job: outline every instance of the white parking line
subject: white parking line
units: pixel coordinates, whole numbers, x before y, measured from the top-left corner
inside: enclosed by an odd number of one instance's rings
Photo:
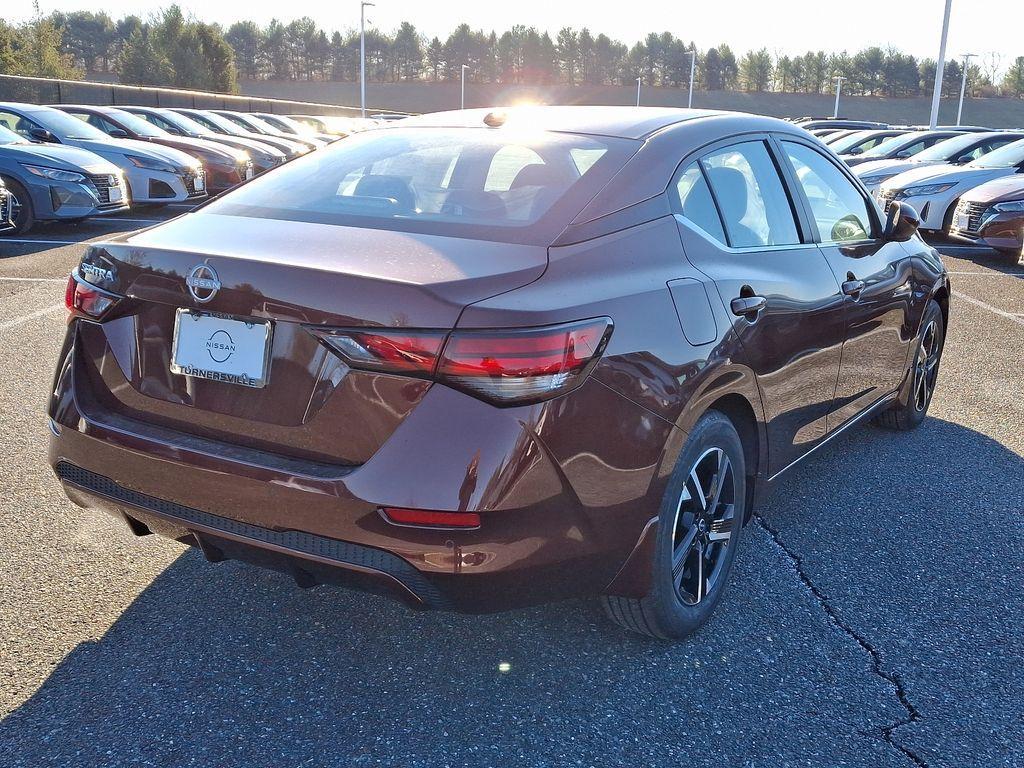
[[[1010,320],[1024,327],[1024,316],[1008,312],[1000,309],[980,300],[956,291],[952,294],[958,299],[987,310],[997,315]]]
[[[33,243],[40,244],[45,244],[66,245],[77,244],[87,242],[86,240],[78,240],[74,241],[66,240],[53,240],[31,239],[0,238],[0,246],[4,243],[16,243],[29,244]]]
[[[0,281],[34,282],[50,282],[67,283],[67,278],[52,278],[30,277],[4,277],[0,276]]]
[[[977,276],[1010,277],[1024,277],[1024,272],[1009,272],[987,271],[948,271],[948,275]]]
[[[0,323],[0,331],[5,331],[21,325],[35,319],[52,313],[65,308],[63,303],[53,305],[2,323]]]

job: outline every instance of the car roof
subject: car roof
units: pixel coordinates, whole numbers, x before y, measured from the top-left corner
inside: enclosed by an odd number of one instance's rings
[[[520,107],[472,109],[433,113],[407,118],[401,121],[401,127],[445,127],[460,128],[485,126],[484,118],[492,114],[504,119],[503,125],[512,127],[518,124],[537,130],[609,136],[631,139],[641,139],[674,124],[724,114],[720,111],[650,107],[604,106],[520,106]]]

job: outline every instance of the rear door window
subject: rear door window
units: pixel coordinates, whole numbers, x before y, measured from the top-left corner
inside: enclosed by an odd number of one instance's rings
[[[695,163],[687,167],[679,177],[674,187],[675,202],[679,213],[690,222],[721,243],[728,244],[720,217],[709,187],[699,164]]]
[[[800,240],[791,202],[776,167],[764,141],[752,141],[735,145],[713,152],[702,159],[701,164],[721,214],[729,244],[734,247],[759,247],[800,244]]]

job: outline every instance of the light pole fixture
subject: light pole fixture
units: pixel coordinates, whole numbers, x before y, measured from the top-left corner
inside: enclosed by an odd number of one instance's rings
[[[842,83],[846,78],[842,75],[835,76],[836,84],[836,94],[834,108],[833,118],[839,118],[839,107]]]
[[[969,63],[969,59],[976,57],[976,54],[967,53],[963,55],[964,62],[963,65],[961,86],[957,114],[956,125],[959,126],[961,125],[962,112],[965,94]]]
[[[937,126],[945,62],[945,56],[948,34],[949,23],[951,12],[952,0],[946,0],[938,58],[936,63],[935,76],[932,99],[929,127],[934,130]]]
[[[366,118],[365,73],[365,8],[368,6],[374,6],[375,3],[362,0],[360,10],[360,91],[361,117]]]
[[[461,94],[460,109],[465,110],[465,82],[466,72],[469,67],[465,64],[461,64]]]
[[[637,85],[636,102],[636,106],[639,107],[640,105],[640,97],[642,76],[638,76],[636,79]]]
[[[688,108],[692,108],[693,93],[694,87],[695,66],[696,54],[696,49],[694,45],[689,53],[691,58],[690,68],[688,102]]]

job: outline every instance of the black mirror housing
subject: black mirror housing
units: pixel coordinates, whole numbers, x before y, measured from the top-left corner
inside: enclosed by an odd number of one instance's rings
[[[33,128],[29,130],[29,136],[33,139],[41,142],[50,143],[58,143],[56,136],[46,129],[38,128]]]
[[[885,240],[893,242],[904,242],[910,240],[918,230],[921,221],[918,213],[913,207],[906,203],[893,200],[886,211],[886,217],[884,235]]]
[[[120,139],[129,138],[129,134],[124,130],[115,128],[108,131],[108,135],[113,138],[118,138]]]

